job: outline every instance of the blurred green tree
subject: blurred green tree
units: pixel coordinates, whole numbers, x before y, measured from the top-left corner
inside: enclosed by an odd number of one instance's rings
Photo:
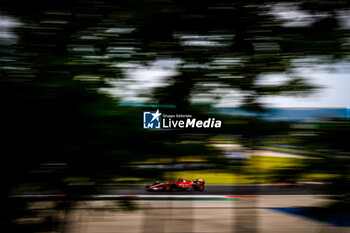
[[[99,178],[130,174],[125,165],[132,161],[142,160],[150,156],[175,156],[182,153],[190,154],[191,149],[179,143],[185,136],[197,131],[146,132],[142,130],[141,108],[119,106],[119,99],[102,93],[101,88],[113,87],[113,80],[123,80],[132,84],[122,67],[133,65],[149,65],[152,61],[168,59],[180,61],[176,67],[177,73],[166,80],[166,84],[143,96],[150,98],[150,103],[175,106],[177,111],[189,111],[204,116],[209,108],[192,106],[193,98],[204,96],[214,103],[226,92],[237,92],[242,107],[254,111],[264,111],[261,97],[273,95],[297,95],[313,91],[314,87],[293,73],[298,58],[322,58],[323,63],[336,59],[341,59],[348,55],[348,28],[341,28],[341,11],[349,8],[348,2],[319,2],[299,1],[293,4],[277,1],[155,1],[78,1],[41,1],[2,0],[1,5],[4,28],[0,37],[1,71],[1,81],[0,92],[2,103],[1,125],[3,137],[2,146],[1,193],[1,222],[8,223],[20,212],[8,198],[13,185],[25,182],[45,182],[48,187],[62,187],[63,178],[74,176]],[[267,133],[264,122],[253,119],[243,127],[235,127],[237,122],[227,123],[222,131],[208,131],[196,139],[200,140],[214,134],[224,133],[237,134],[249,141]],[[288,80],[275,85],[262,85],[258,83],[262,76],[276,73],[288,75]],[[43,167],[54,162],[64,164],[63,172],[43,173]],[[284,17],[288,11],[294,11],[301,20],[296,20],[291,17]],[[199,148],[203,154],[212,152],[203,144]],[[127,94],[119,87],[120,98]],[[280,129],[269,124],[271,129]]]

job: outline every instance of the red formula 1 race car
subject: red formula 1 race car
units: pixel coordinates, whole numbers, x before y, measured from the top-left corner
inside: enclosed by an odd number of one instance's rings
[[[202,179],[197,179],[192,181],[183,179],[178,179],[177,181],[173,181],[162,183],[158,182],[158,181],[154,183],[151,185],[147,185],[146,188],[147,191],[204,191],[205,187],[205,185],[204,187],[205,181]]]

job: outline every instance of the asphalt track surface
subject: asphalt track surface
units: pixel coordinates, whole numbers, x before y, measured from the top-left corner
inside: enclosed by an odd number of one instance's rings
[[[105,191],[106,194],[129,195],[171,195],[213,195],[315,195],[319,194],[324,195],[329,194],[329,187],[325,184],[294,184],[292,185],[206,185],[205,191],[201,192],[195,191],[170,191],[172,192],[154,191],[150,192],[145,190],[145,185],[131,185],[115,187],[108,187]]]

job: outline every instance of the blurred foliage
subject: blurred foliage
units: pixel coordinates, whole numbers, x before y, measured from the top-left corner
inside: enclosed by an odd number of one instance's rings
[[[242,119],[220,116],[224,122],[222,130],[154,131],[143,131],[142,126],[142,108],[120,106],[118,98],[102,93],[102,88],[112,87],[113,80],[123,80],[132,84],[122,67],[136,65],[148,65],[154,61],[171,59],[180,61],[175,74],[168,78],[163,86],[159,86],[149,93],[142,93],[153,104],[175,106],[174,112],[186,112],[205,117],[210,106],[192,106],[194,96],[209,97],[218,100],[223,96],[222,92],[238,92],[242,107],[257,112],[265,111],[260,97],[275,95],[297,95],[316,91],[305,79],[294,74],[293,69],[301,63],[297,59],[319,57],[326,63],[349,56],[348,29],[341,26],[341,19],[337,14],[349,9],[349,2],[301,1],[289,5],[283,1],[154,1],[115,1],[109,0],[83,1],[40,1],[2,0],[0,21],[3,25],[0,36],[1,74],[0,96],[1,102],[2,161],[0,172],[1,223],[8,224],[21,214],[22,205],[8,198],[12,187],[25,183],[43,183],[47,189],[61,190],[73,198],[96,191],[92,189],[74,188],[64,183],[64,178],[86,176],[98,181],[114,176],[159,176],[155,170],[145,174],[140,171],[128,169],[125,165],[135,161],[142,161],[150,157],[175,157],[181,155],[209,155],[216,152],[206,146],[206,140],[216,134],[237,134],[244,144],[252,145],[263,136],[274,133],[287,132],[289,125],[281,122],[273,123],[250,117]],[[293,25],[294,20],[277,17],[287,7],[297,7],[300,14],[307,14],[302,25]],[[280,73],[288,75],[288,80],[276,85],[262,85],[257,83],[262,75]],[[117,92],[122,96],[128,95],[121,86]],[[183,141],[200,141],[184,145]],[[335,140],[332,146],[339,146],[339,141]]]
[[[349,216],[350,196],[350,150],[347,138],[350,133],[350,123],[348,119],[334,119],[324,119],[323,121],[316,123],[312,129],[308,129],[308,134],[299,137],[299,140],[311,150],[323,151],[318,157],[318,159],[309,160],[305,161],[303,169],[290,169],[288,173],[293,174],[297,177],[307,174],[329,174],[322,180],[330,183],[326,188],[327,188],[328,193],[335,195],[333,198],[339,201],[331,206],[332,211],[338,212],[343,214],[345,212]],[[279,177],[284,177],[279,174]]]

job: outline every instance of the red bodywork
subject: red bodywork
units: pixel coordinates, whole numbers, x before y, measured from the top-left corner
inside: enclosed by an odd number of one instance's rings
[[[205,181],[201,179],[192,180],[194,181],[183,179],[178,179],[180,180],[161,183],[157,182],[151,185],[147,185],[146,188],[147,191],[204,191],[205,185],[204,187]]]

